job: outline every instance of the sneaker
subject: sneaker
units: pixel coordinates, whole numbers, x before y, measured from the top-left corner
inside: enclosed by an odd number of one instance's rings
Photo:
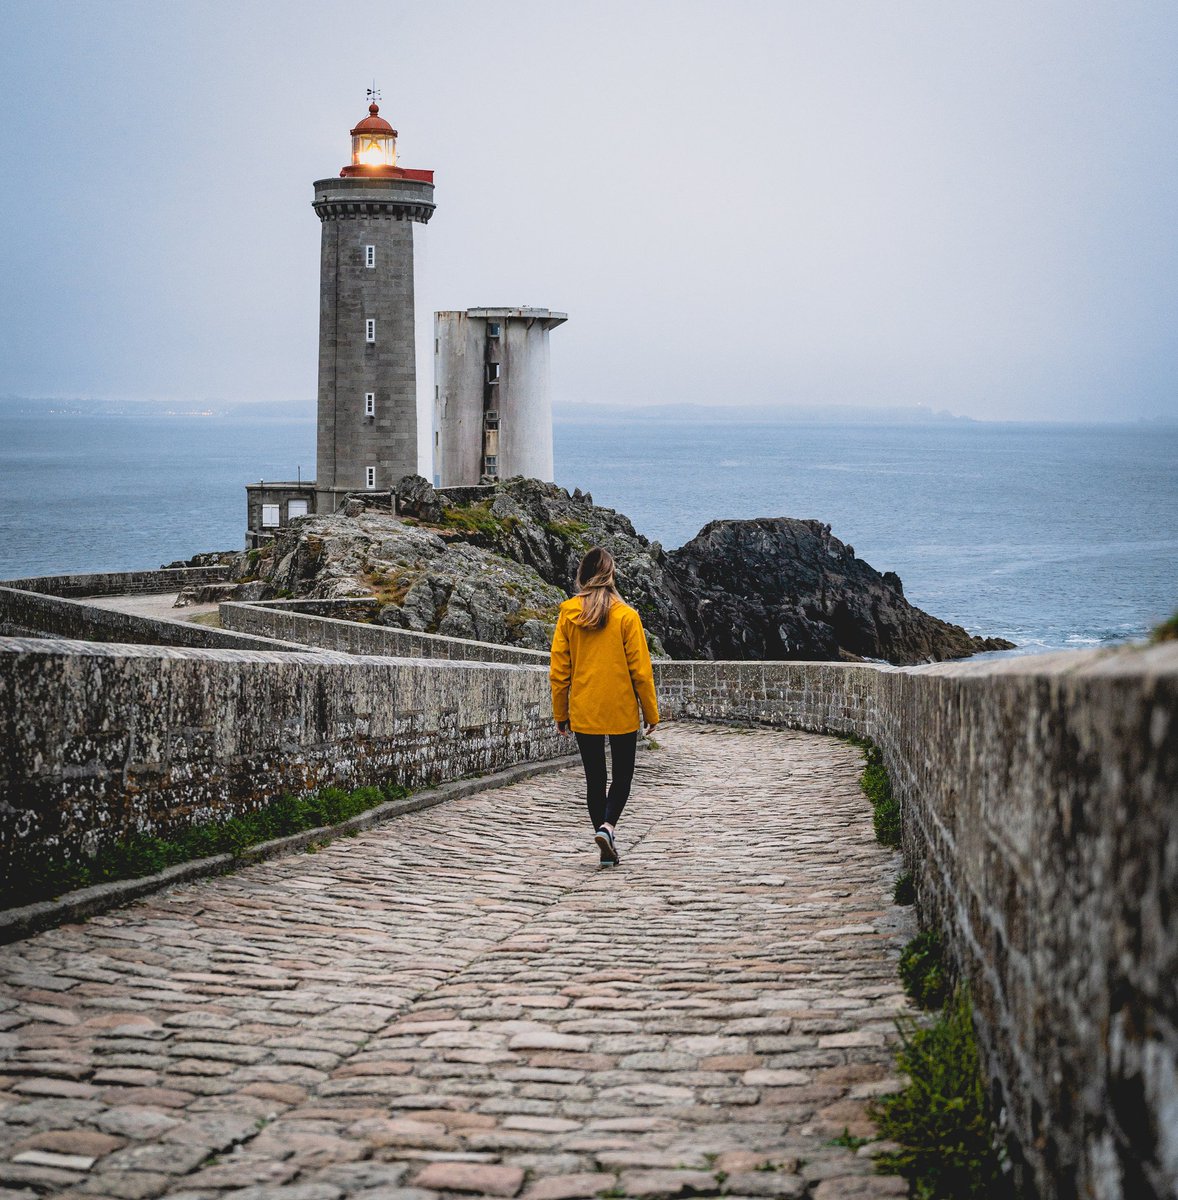
[[[620,861],[614,838],[611,831],[603,827],[597,830],[595,837],[595,841],[599,848],[601,853],[600,861],[601,865],[617,865]]]

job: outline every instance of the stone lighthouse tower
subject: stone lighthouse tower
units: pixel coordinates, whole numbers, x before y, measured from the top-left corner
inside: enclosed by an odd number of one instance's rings
[[[401,477],[417,472],[417,415],[415,357],[413,224],[428,222],[434,210],[432,171],[407,169],[397,165],[396,130],[380,116],[376,102],[351,132],[351,161],[336,177],[315,182],[313,206],[322,223],[316,500],[317,512],[333,512],[347,491],[390,490]]]

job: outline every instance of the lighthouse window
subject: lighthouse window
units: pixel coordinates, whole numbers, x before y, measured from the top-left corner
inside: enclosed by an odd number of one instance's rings
[[[488,323],[487,328],[487,338],[500,338],[500,323]]]
[[[375,319],[368,318],[365,323],[366,335],[366,341],[369,343],[375,343],[376,337],[375,331],[376,327]]]
[[[374,489],[376,486],[376,468],[372,466],[366,467],[366,489]]]
[[[368,268],[374,268],[376,264],[376,247],[373,245],[365,245],[365,266]]]
[[[262,528],[274,528],[279,526],[280,522],[279,512],[281,507],[277,504],[262,504]]]
[[[497,455],[487,455],[485,458],[485,474],[490,475],[496,475],[498,471]]]
[[[500,363],[487,363],[487,382],[492,383],[498,383],[500,375]]]
[[[375,393],[370,392],[365,394],[365,416],[372,417],[375,415]]]

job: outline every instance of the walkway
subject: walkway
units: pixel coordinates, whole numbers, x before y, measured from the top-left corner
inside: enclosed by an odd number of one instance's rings
[[[177,608],[175,604],[179,592],[88,597],[83,600],[86,604],[134,615],[156,619],[191,620],[219,612],[219,603],[200,603]]]
[[[320,849],[170,890],[125,909],[0,950],[0,1200],[40,1193],[172,1200],[394,1200],[477,1194],[545,1200],[588,1196],[757,1195],[830,1199],[905,1195],[901,1180],[872,1175],[870,1159],[829,1139],[874,1132],[862,1115],[867,1096],[888,1088],[894,1013],[905,1006],[895,975],[898,947],[910,934],[911,913],[889,903],[898,859],[872,841],[870,808],[858,790],[859,753],[838,740],[799,733],[716,729],[681,723],[658,730],[660,749],[640,753],[635,795],[620,830],[621,868],[599,869],[581,804],[579,773],[564,771],[443,805]]]

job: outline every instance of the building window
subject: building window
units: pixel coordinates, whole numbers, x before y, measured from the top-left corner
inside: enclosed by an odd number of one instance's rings
[[[500,376],[500,364],[496,362],[486,364],[487,372],[487,383],[498,383]]]
[[[438,400],[440,397],[440,385],[435,385],[435,400]]]
[[[497,429],[499,426],[499,414],[497,410],[487,410],[484,415],[485,421],[485,427],[488,429]]]
[[[439,446],[439,441],[440,435],[438,431],[435,431],[435,448]]]
[[[491,323],[489,322],[487,326],[487,338],[499,338],[501,331],[500,323]]]
[[[376,486],[376,468],[372,466],[366,467],[366,489],[374,489]]]
[[[375,319],[370,318],[365,321],[366,337],[367,343],[375,343],[376,339],[376,323]]]
[[[485,474],[490,475],[497,475],[498,471],[497,455],[487,455],[485,458]]]
[[[375,393],[369,392],[365,393],[364,410],[366,417],[375,417]]]
[[[365,245],[365,264],[366,268],[374,268],[376,264],[376,247],[373,245]]]
[[[303,499],[293,499],[288,502],[288,521],[298,518],[304,517],[308,515],[308,501]]]
[[[280,506],[277,504],[262,504],[262,528],[277,528],[280,524]]]

